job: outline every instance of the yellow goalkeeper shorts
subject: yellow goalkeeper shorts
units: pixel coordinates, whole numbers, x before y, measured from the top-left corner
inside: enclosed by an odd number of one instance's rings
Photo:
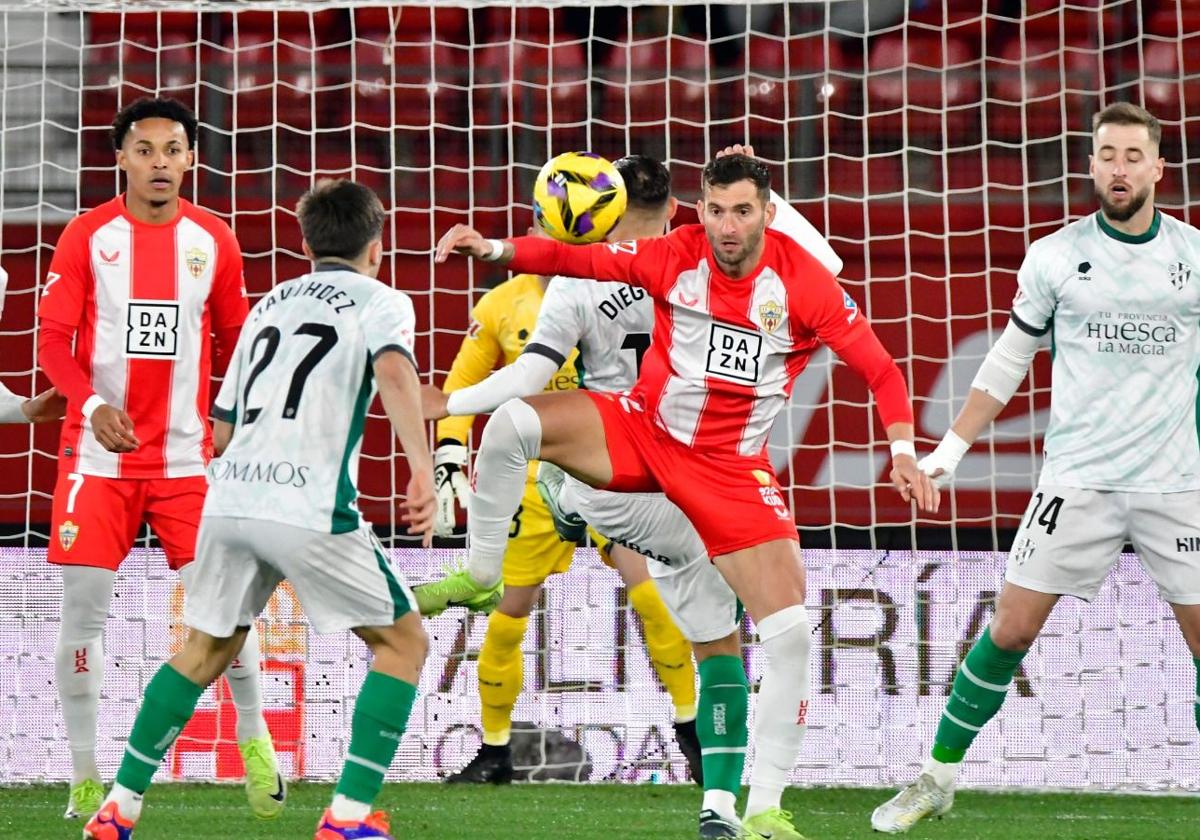
[[[525,485],[521,503],[512,521],[502,567],[503,582],[508,586],[533,586],[541,584],[549,575],[568,571],[577,545],[560,540],[551,517],[539,494],[532,477]]]

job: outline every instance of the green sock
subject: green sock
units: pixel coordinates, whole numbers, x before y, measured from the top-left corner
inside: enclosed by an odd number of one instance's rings
[[[143,702],[134,723],[116,779],[123,786],[138,793],[145,793],[163,757],[192,716],[197,702],[206,687],[195,684],[181,674],[168,662],[161,666],[145,690]]]
[[[391,763],[405,729],[417,689],[415,685],[377,671],[369,671],[357,698],[353,715],[350,744],[343,770],[335,792],[357,802],[371,804],[382,788],[384,777]]]
[[[1195,722],[1198,730],[1200,730],[1200,658],[1193,657],[1193,661],[1196,668],[1196,693],[1194,705],[1194,710]]]
[[[711,657],[699,663],[700,685],[696,726],[701,748],[705,790],[724,790],[737,795],[740,789],[748,740],[748,680],[740,657],[724,655]]]
[[[935,760],[948,763],[961,762],[968,748],[980,730],[997,712],[1002,704],[1012,679],[1027,651],[1009,651],[1000,649],[992,642],[989,627],[967,654],[956,675],[950,696],[936,732],[932,755]]]

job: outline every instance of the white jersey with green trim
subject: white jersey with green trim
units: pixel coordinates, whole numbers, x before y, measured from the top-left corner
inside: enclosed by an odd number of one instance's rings
[[[1044,442],[1043,483],[1101,490],[1166,493],[1200,489],[1200,447],[1196,420],[1197,374],[1200,369],[1200,230],[1156,210],[1151,229],[1136,237],[1116,230],[1097,212],[1033,243],[1020,269],[1012,314],[1013,323],[1032,335],[1052,334],[1051,415]]]
[[[213,411],[215,418],[235,424],[233,439],[221,457],[211,462],[204,515],[264,519],[331,533],[346,533],[364,523],[357,506],[358,462],[366,413],[376,391],[372,363],[382,352],[397,351],[414,363],[414,309],[408,296],[378,281],[336,265],[323,265],[312,273],[279,285],[257,302],[246,319]]]
[[[575,365],[580,377],[580,387],[606,392],[628,391],[636,381],[643,355],[650,345],[654,322],[653,302],[643,289],[620,282],[606,282],[557,276],[550,281],[539,312],[535,328],[523,352],[543,355],[561,366],[576,346],[580,350]],[[770,197],[777,210],[771,227],[794,240],[823,264],[836,278],[844,265],[826,240],[802,215],[773,191]]]

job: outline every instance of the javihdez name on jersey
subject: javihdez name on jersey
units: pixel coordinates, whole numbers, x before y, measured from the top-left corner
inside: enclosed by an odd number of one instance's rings
[[[357,305],[355,300],[349,298],[345,291],[339,290],[333,284],[310,281],[306,283],[289,283],[275,289],[268,293],[254,313],[255,321],[277,304],[290,299],[297,299],[303,297],[311,297],[329,304],[335,313],[340,313]]]
[[[646,292],[643,288],[624,285],[620,285],[608,298],[600,302],[597,307],[610,321],[615,320],[623,310],[646,297]]]
[[[1087,338],[1097,340],[1096,351],[1102,353],[1118,353],[1136,355],[1165,355],[1165,346],[1176,343],[1178,331],[1175,326],[1164,322],[1169,320],[1168,316],[1160,314],[1099,312],[1097,321],[1086,322]]]
[[[307,485],[311,467],[307,465],[297,465],[288,461],[254,462],[242,462],[225,459],[211,461],[209,468],[210,481],[238,481],[246,483],[267,483],[301,488]]]

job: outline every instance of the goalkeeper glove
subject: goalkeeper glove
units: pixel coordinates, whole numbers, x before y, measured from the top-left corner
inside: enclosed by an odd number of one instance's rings
[[[918,468],[930,476],[939,489],[943,489],[951,483],[957,466],[971,445],[950,429],[932,453],[925,456],[918,463]]]
[[[452,535],[457,525],[455,501],[465,510],[467,506],[468,483],[465,471],[468,455],[467,447],[454,441],[440,442],[434,453],[434,484],[437,500],[437,511],[434,528],[435,535],[446,537]]]

